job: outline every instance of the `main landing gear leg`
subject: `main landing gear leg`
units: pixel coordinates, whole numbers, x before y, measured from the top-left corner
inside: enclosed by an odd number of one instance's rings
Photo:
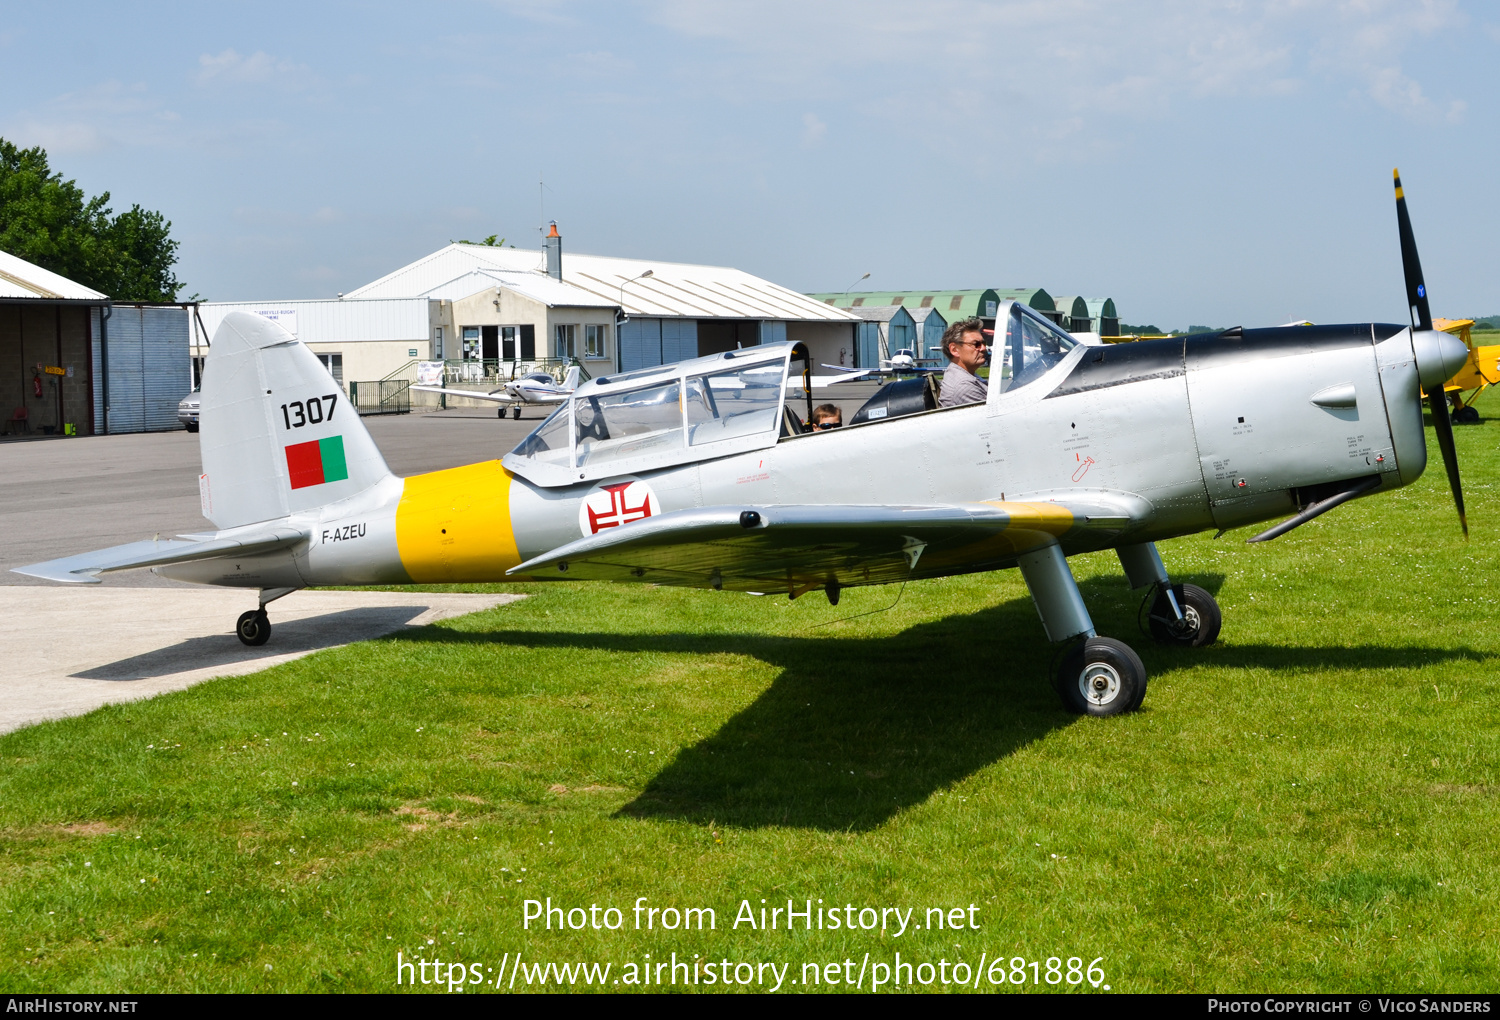
[[[1064,656],[1053,685],[1068,708],[1076,713],[1100,716],[1116,715],[1139,708],[1146,692],[1147,675],[1141,660],[1129,646],[1113,638],[1098,637],[1061,548],[1053,544],[1019,557],[1018,564],[1030,591],[1049,640],[1055,642],[1077,639]]]
[[[236,627],[236,635],[245,645],[254,647],[264,645],[270,637],[271,627],[265,607],[269,603],[299,589],[290,587],[261,589],[259,600],[259,609],[252,611],[247,611],[239,617]]]
[[[1118,547],[1117,553],[1132,588],[1137,589],[1150,585],[1155,586],[1149,611],[1149,628],[1154,639],[1163,644],[1174,644],[1186,647],[1201,647],[1213,643],[1219,634],[1223,615],[1213,596],[1203,588],[1192,584],[1172,584],[1154,543],[1148,543]]]

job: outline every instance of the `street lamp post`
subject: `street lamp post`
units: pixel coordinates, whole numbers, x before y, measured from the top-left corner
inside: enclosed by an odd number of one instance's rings
[[[617,325],[623,325],[629,321],[629,315],[625,311],[623,303],[623,292],[624,286],[634,282],[648,278],[654,275],[654,270],[648,269],[638,276],[622,282],[619,289],[621,312],[623,316]]]

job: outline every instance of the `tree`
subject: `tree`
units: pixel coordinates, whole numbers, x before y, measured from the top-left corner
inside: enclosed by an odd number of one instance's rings
[[[46,152],[40,148],[22,149],[0,137],[0,249],[122,301],[174,302],[182,285],[172,272],[179,243],[170,237],[171,224],[158,212],[145,210],[137,204],[117,216],[112,213],[108,191],[91,199],[74,182],[51,170]]]
[[[476,242],[466,239],[462,239],[455,241],[450,239],[450,243],[496,247],[506,247],[506,239],[497,235],[489,235],[484,241]],[[511,248],[515,248],[512,244]]]

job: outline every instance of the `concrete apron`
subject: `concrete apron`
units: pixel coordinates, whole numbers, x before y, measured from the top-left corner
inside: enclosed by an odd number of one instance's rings
[[[185,688],[209,679],[251,673],[319,651],[494,607],[525,597],[511,594],[437,594],[354,591],[298,591],[268,606],[273,629],[269,643],[255,649],[242,644],[232,632],[240,614],[257,606],[256,592],[215,588],[52,588],[0,586],[0,734],[46,720],[84,714],[105,704],[135,700]]]

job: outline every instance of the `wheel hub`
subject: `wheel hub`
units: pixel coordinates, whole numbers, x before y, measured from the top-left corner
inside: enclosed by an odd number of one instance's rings
[[[1182,614],[1182,620],[1173,622],[1172,629],[1175,635],[1185,638],[1189,638],[1198,633],[1201,626],[1201,619],[1196,609],[1190,605],[1181,606]]]
[[[1084,699],[1095,706],[1103,706],[1111,703],[1119,696],[1122,684],[1119,672],[1108,663],[1095,662],[1086,664],[1079,678],[1079,688]]]

